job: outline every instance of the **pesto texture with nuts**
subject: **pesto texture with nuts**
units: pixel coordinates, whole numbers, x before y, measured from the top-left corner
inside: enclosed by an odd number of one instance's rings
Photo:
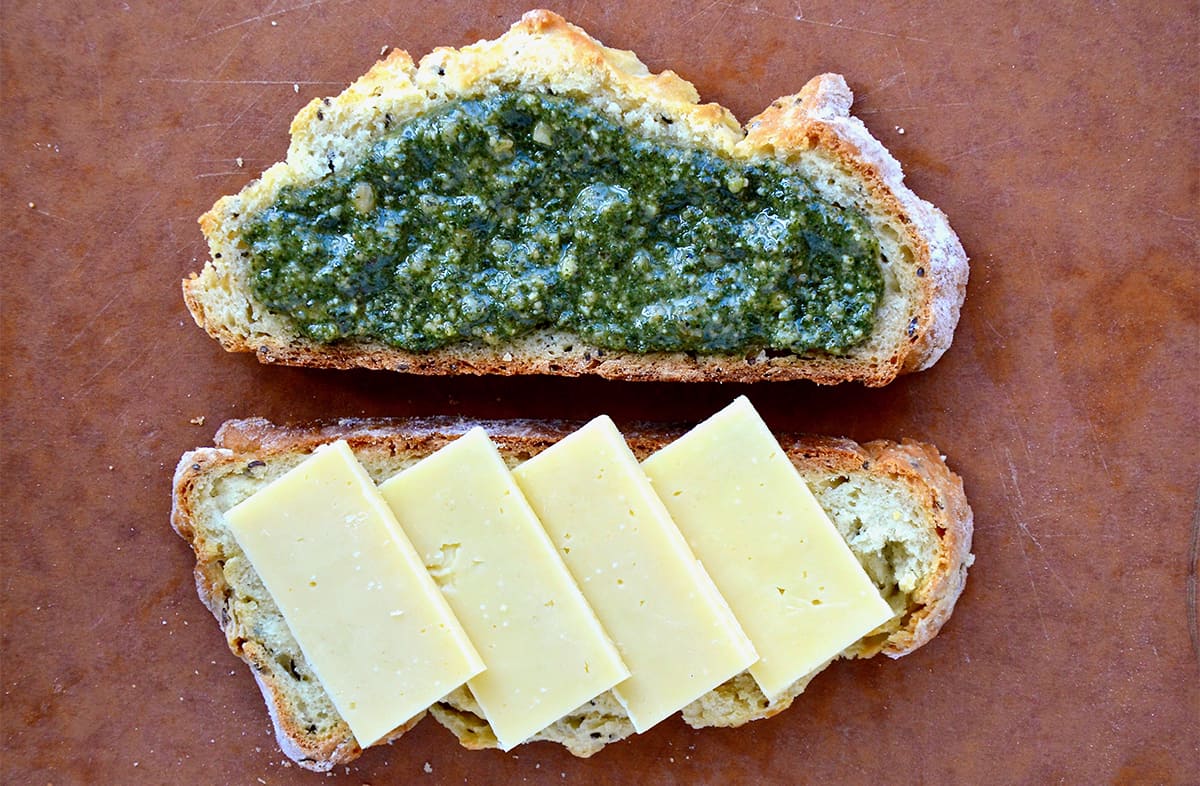
[[[360,165],[308,187],[284,189],[273,205],[247,221],[243,238],[249,252],[254,296],[267,308],[290,319],[302,335],[315,341],[370,340],[417,352],[475,339],[491,344],[542,329],[566,331],[599,348],[630,351],[746,352],[759,350],[840,352],[866,339],[883,289],[879,247],[861,214],[822,199],[805,178],[776,161],[736,162],[706,150],[684,149],[638,135],[586,103],[569,97],[513,92],[456,102],[408,121],[375,145]]]

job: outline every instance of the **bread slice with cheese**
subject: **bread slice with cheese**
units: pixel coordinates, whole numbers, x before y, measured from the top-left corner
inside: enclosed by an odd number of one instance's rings
[[[510,466],[530,458],[570,433],[579,424],[520,420],[485,422],[445,419],[348,420],[303,427],[281,427],[260,419],[229,421],[217,433],[216,446],[187,452],[175,472],[172,526],[194,549],[196,583],[201,599],[219,621],[233,653],[249,664],[267,703],[282,751],[307,769],[326,770],[357,757],[362,751],[319,683],[274,602],[235,539],[223,515],[228,510],[307,458],[320,445],[344,438],[377,483],[405,469],[477,425],[483,425]],[[842,657],[903,656],[931,640],[953,612],[971,562],[972,515],[959,481],[933,447],[911,441],[858,444],[841,439],[783,436],[780,443],[896,616],[843,652]],[[748,672],[740,674],[685,708],[681,716],[691,726],[734,726],[776,714],[791,704],[815,673],[802,678],[773,702],[768,702]],[[530,739],[558,742],[577,756],[590,756],[608,743],[632,735],[634,728],[612,693],[602,694]],[[496,739],[468,690],[459,688],[429,710],[469,748],[497,747]],[[644,458],[685,431],[645,427],[624,432],[636,456]],[[386,738],[400,737],[419,717]]]
[[[394,50],[339,96],[311,101],[292,121],[289,155],[237,194],[220,199],[200,221],[212,255],[201,272],[182,282],[185,300],[197,323],[230,351],[255,352],[262,362],[337,368],[363,367],[426,374],[591,374],[624,380],[737,381],[808,379],[824,384],[853,381],[884,386],[899,374],[929,367],[949,348],[965,291],[968,269],[965,253],[943,214],[905,186],[900,165],[849,111],[853,97],[843,77],[829,73],[812,78],[798,94],[778,99],[743,127],[728,110],[714,103],[701,104],[694,86],[670,71],[651,74],[632,52],[608,48],[550,11],[530,11],[502,37],[457,49],[439,47],[416,64],[405,51]],[[838,353],[767,351],[751,345],[741,352],[627,352],[591,346],[577,336],[550,327],[497,343],[470,340],[427,351],[410,351],[375,340],[345,339],[323,344],[303,336],[286,314],[273,311],[253,295],[249,252],[241,232],[288,188],[314,186],[353,170],[374,147],[410,119],[461,100],[494,96],[509,90],[577,98],[634,134],[675,148],[708,150],[735,162],[778,161],[805,177],[824,200],[863,215],[879,245],[883,289],[870,334],[860,343]]]

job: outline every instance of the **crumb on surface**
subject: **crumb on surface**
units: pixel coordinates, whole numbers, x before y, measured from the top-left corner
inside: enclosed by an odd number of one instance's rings
[[[204,425],[206,419],[204,415],[200,415],[190,419],[189,422],[195,425],[200,426]]]

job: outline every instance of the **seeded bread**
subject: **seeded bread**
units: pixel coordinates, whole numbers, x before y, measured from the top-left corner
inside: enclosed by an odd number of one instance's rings
[[[341,368],[363,367],[426,374],[590,374],[626,380],[733,381],[808,379],[824,384],[855,380],[873,386],[888,384],[897,374],[928,368],[948,349],[964,295],[968,269],[965,253],[943,214],[906,188],[899,164],[849,111],[853,96],[841,75],[817,75],[796,95],[778,99],[743,128],[729,111],[715,103],[701,104],[694,86],[670,71],[652,75],[632,52],[608,48],[552,12],[530,11],[502,37],[458,49],[438,48],[415,64],[407,52],[395,50],[336,98],[315,99],[294,118],[287,161],[274,165],[238,194],[222,198],[199,220],[212,254],[202,271],[183,281],[184,298],[197,323],[229,350],[255,352],[262,362]],[[747,354],[633,353],[598,349],[569,334],[547,330],[496,345],[473,341],[426,352],[411,352],[364,340],[321,345],[301,337],[285,318],[256,302],[248,285],[249,260],[238,236],[248,219],[270,205],[284,186],[311,184],[356,166],[374,143],[411,117],[454,100],[487,96],[508,89],[547,91],[579,97],[636,133],[677,146],[707,148],[734,159],[777,158],[805,174],[825,199],[863,212],[880,244],[885,289],[869,339],[842,355],[753,352]]]
[[[340,422],[306,427],[279,427],[260,419],[229,421],[218,432],[215,446],[185,453],[175,472],[172,525],[196,552],[195,577],[200,598],[219,621],[233,653],[249,664],[268,705],[282,751],[305,768],[323,771],[356,758],[362,751],[316,678],[278,610],[226,524],[224,512],[300,462],[319,445],[343,437],[376,481],[384,480],[479,424],[486,428],[511,466],[532,457],[580,425],[540,421],[475,422],[448,418]],[[845,651],[842,657],[903,656],[932,639],[950,616],[971,564],[972,515],[959,481],[932,447],[914,442],[874,442],[861,446],[845,440],[809,437],[783,437],[781,444],[897,616]],[[792,703],[814,675],[803,677],[775,702],[769,704],[748,673],[742,673],[684,709],[682,718],[692,726],[733,726],[774,715]],[[603,694],[531,738],[560,743],[577,756],[590,756],[606,744],[633,734],[633,726],[612,693]],[[497,747],[495,738],[467,689],[457,690],[429,709],[468,748]],[[684,431],[642,428],[625,431],[632,450],[642,459]],[[419,716],[387,737],[394,740],[419,720]]]

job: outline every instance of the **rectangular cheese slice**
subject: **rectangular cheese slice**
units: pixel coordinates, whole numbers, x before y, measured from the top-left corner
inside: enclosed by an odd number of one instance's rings
[[[381,490],[485,662],[487,670],[467,683],[503,748],[506,751],[626,678],[629,672],[520,491],[498,451],[482,429],[477,428],[382,484]]]
[[[756,653],[725,602],[693,554],[650,485],[611,419],[601,416],[515,469],[512,473],[633,673],[613,689],[639,732],[643,732],[758,660]]]
[[[320,448],[308,459],[224,514],[238,542],[278,606],[315,673],[360,746],[370,746],[481,671],[485,666],[397,523],[377,489],[344,440]]]
[[[749,401],[744,396],[642,462],[644,470],[689,543],[728,602],[759,653],[760,660],[748,669],[768,699],[775,699],[796,680],[819,667],[891,617],[892,612]]]

